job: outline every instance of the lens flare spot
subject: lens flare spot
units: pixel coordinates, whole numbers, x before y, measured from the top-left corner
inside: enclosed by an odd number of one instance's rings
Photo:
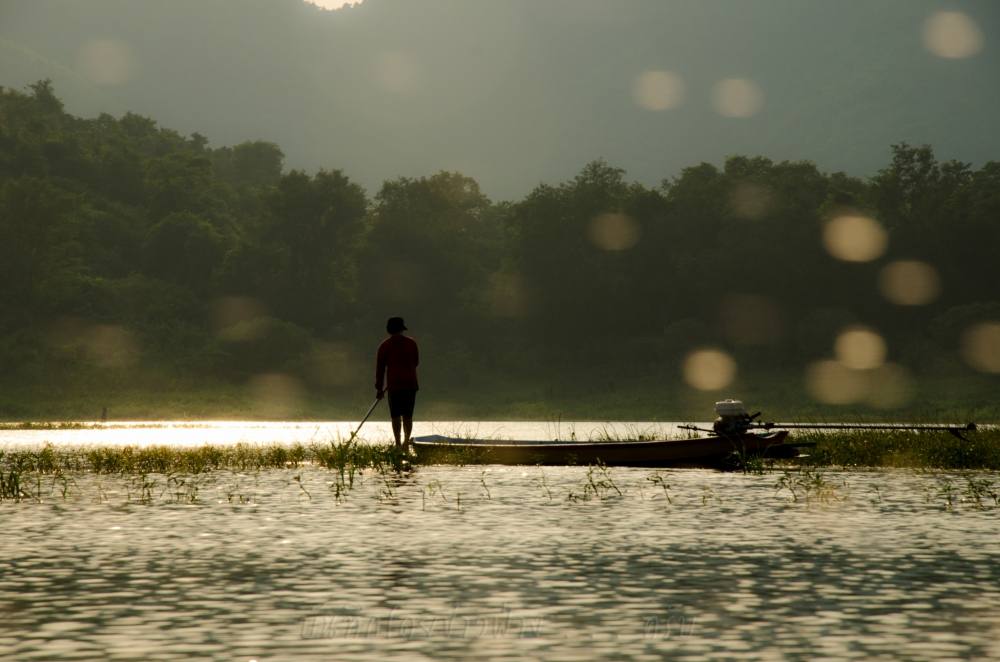
[[[249,385],[256,411],[267,417],[274,419],[282,419],[296,414],[300,408],[304,391],[298,380],[288,375],[279,373],[265,373],[252,378]]]
[[[874,370],[868,376],[868,392],[867,401],[871,406],[882,409],[895,409],[906,405],[912,400],[915,390],[915,382],[911,374],[905,367],[892,363],[887,363]]]
[[[365,367],[361,360],[347,343],[331,342],[318,342],[313,345],[306,364],[309,379],[318,384],[329,387],[338,387],[347,385],[359,375],[364,373]]]
[[[65,353],[71,353],[84,344],[90,328],[90,324],[81,318],[70,316],[66,316],[57,319],[50,325],[43,337],[48,344],[55,350]]]
[[[640,233],[638,224],[629,216],[621,213],[605,213],[594,218],[588,228],[588,238],[594,245],[603,250],[610,251],[622,251],[632,248],[638,241]]]
[[[86,42],[80,50],[77,57],[78,67],[85,76],[98,85],[109,86],[115,86],[125,84],[133,78],[137,70],[137,62],[129,46],[125,43],[117,40],[98,39]]]
[[[134,365],[138,359],[139,349],[133,334],[123,327],[114,325],[95,325],[88,330],[86,338],[86,346],[89,356],[97,365],[107,368],[121,368]]]
[[[649,111],[662,111],[674,108],[682,104],[685,96],[685,87],[683,79],[675,73],[668,71],[651,70],[644,72],[637,77],[633,87],[633,99],[638,106]]]
[[[955,11],[939,11],[930,16],[924,23],[923,36],[924,45],[930,52],[939,57],[951,59],[960,59],[969,57],[978,53],[983,48],[983,34],[976,22],[963,12]]]
[[[490,285],[487,297],[487,305],[490,312],[493,316],[512,318],[522,317],[526,314],[528,306],[526,290],[523,278],[517,273],[499,272],[492,275],[490,279]]]
[[[860,215],[844,214],[833,218],[826,223],[823,230],[823,242],[828,252],[837,259],[854,262],[866,262],[876,259],[886,251],[889,236],[880,223],[869,217]]]
[[[962,355],[968,364],[977,370],[989,373],[1000,373],[1000,321],[989,321],[972,326],[963,333],[961,344]]]
[[[707,391],[718,390],[726,387],[734,381],[737,371],[737,365],[734,359],[727,353],[718,349],[706,348],[693,351],[685,359],[683,365],[683,375],[686,382],[695,389]]]
[[[241,320],[218,330],[217,335],[223,341],[229,343],[251,343],[262,339],[268,335],[269,331],[273,328],[275,319],[267,317],[260,317],[245,320]]]
[[[746,118],[755,115],[764,107],[764,94],[760,87],[752,80],[741,78],[731,78],[718,81],[713,88],[712,95],[713,108],[722,116],[734,118]]]
[[[747,182],[741,182],[733,187],[729,196],[729,208],[734,217],[752,220],[757,220],[767,215],[774,208],[774,195],[771,189],[765,186]]]
[[[231,296],[217,299],[212,303],[211,310],[212,323],[217,333],[242,322],[249,322],[256,319],[266,317],[267,311],[263,304],[254,298],[242,296]]]
[[[807,367],[805,375],[805,383],[808,393],[817,401],[828,404],[849,404],[864,399],[868,392],[868,381],[865,373],[848,368],[836,361],[830,360],[822,360],[811,364]]]
[[[378,57],[375,62],[374,74],[377,84],[386,91],[393,94],[405,95],[413,93],[420,87],[421,77],[420,68],[411,55],[400,52],[387,52]]]
[[[858,370],[869,370],[882,365],[885,361],[887,349],[884,339],[876,332],[866,327],[860,326],[854,326],[846,329],[839,334],[835,341],[834,350],[838,362],[849,369]]]
[[[891,302],[898,305],[913,306],[925,305],[932,302],[939,296],[941,289],[940,280],[937,270],[929,264],[921,261],[909,260],[899,260],[886,265],[881,271],[879,277],[879,288],[884,297]]]

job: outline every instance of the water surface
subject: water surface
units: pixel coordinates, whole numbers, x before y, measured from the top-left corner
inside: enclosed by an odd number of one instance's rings
[[[785,474],[745,475],[692,470],[554,468],[494,467],[425,467],[404,475],[363,473],[347,491],[349,477],[314,468],[247,473],[217,472],[190,478],[78,476],[63,500],[63,485],[53,480],[41,502],[0,502],[0,659],[348,659],[571,659],[856,658],[995,658],[1000,656],[1000,515],[990,500],[977,505],[962,495],[970,479],[998,482],[997,474],[934,474],[900,471],[823,473],[821,490],[796,495],[777,487]]]
[[[358,421],[304,422],[159,421],[99,422],[82,423],[77,429],[0,429],[0,446],[39,446],[49,442],[55,445],[159,445],[196,446],[206,444],[229,445],[239,443],[305,443],[347,440],[358,427]],[[665,438],[688,434],[678,428],[679,422],[631,422],[554,421],[451,421],[415,422],[413,436],[434,434],[480,438],[538,440],[587,440],[610,437],[625,439],[643,435]],[[359,440],[383,442],[392,439],[391,425],[384,421],[368,421],[360,428]]]

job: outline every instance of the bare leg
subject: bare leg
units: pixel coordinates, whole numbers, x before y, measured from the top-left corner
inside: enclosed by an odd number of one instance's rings
[[[392,417],[391,422],[396,446],[400,446],[401,442],[401,425],[402,421],[401,417]]]
[[[413,422],[413,418],[404,418],[402,422],[403,424],[403,429],[405,437],[405,444],[409,445],[411,437]]]

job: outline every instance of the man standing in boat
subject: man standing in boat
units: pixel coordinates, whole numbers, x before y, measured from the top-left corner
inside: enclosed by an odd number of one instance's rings
[[[418,386],[416,369],[419,363],[419,354],[417,344],[414,340],[403,333],[407,328],[402,317],[392,317],[387,320],[386,330],[389,335],[380,345],[377,352],[375,389],[377,399],[381,400],[387,393],[394,437],[397,446],[401,445],[401,431],[405,444],[409,445],[411,437],[415,399]]]

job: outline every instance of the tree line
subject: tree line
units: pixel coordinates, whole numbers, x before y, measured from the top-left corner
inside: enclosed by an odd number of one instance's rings
[[[652,188],[628,180],[624,171],[598,159],[567,182],[540,185],[519,201],[491,201],[472,178],[457,172],[391,179],[371,196],[341,170],[287,171],[280,147],[260,140],[214,149],[200,133],[184,136],[137,114],[82,119],[66,112],[48,80],[22,91],[0,88],[0,378],[10,383],[165,374],[234,382],[262,373],[290,374],[315,389],[348,389],[370,381],[369,359],[388,315],[404,315],[429,357],[428,374],[450,389],[489,390],[492,384],[526,382],[543,372],[573,386],[584,376],[597,384],[640,377],[677,381],[677,361],[697,346],[721,347],[750,369],[789,371],[829,354],[837,332],[854,323],[874,328],[885,338],[892,358],[918,373],[956,370],[960,334],[972,322],[1000,318],[1000,161],[981,166],[937,159],[929,146],[894,145],[888,165],[869,178],[822,172],[813,163],[734,155],[720,167],[702,162]],[[846,213],[874,219],[887,238],[886,251],[868,261],[839,260],[823,243],[824,230],[832,218]],[[938,289],[923,305],[902,305],[880,290],[880,275],[893,260],[919,261],[935,271]]]

